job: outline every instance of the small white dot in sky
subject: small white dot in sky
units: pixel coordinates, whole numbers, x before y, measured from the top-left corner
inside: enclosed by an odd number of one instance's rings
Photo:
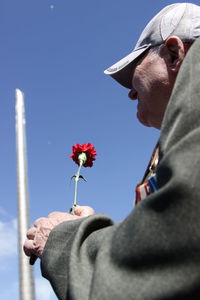
[[[54,9],[54,5],[50,5],[50,8],[53,9]]]

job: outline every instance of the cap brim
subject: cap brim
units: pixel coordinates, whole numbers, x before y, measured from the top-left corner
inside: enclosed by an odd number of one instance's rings
[[[109,75],[115,79],[118,82],[125,87],[131,89],[132,87],[132,77],[134,65],[138,60],[141,55],[142,54],[148,49],[149,49],[151,45],[145,45],[135,50],[119,61],[104,71],[105,74]]]

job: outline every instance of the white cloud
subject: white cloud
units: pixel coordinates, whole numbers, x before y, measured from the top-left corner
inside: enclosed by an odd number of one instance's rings
[[[19,297],[18,270],[18,263],[17,250],[18,246],[17,239],[18,232],[17,231],[17,221],[18,220],[14,219],[6,222],[0,221],[0,278],[6,274],[6,279],[9,275],[9,284],[6,280],[0,281],[0,298],[6,300],[10,300],[15,299]],[[36,277],[35,280],[35,284],[36,300],[58,300],[54,293],[52,288],[47,280],[41,277]],[[6,213],[0,206],[0,215],[6,215]],[[38,276],[40,272],[38,264]]]
[[[42,278],[36,278],[35,281],[35,287],[36,297],[34,297],[38,300],[57,300],[57,298],[52,289],[49,283],[46,279]],[[1,291],[0,295],[1,299],[6,300],[18,299],[19,295],[19,282],[17,281],[12,281],[14,282],[10,282],[5,286],[1,286],[1,283],[0,285]]]
[[[5,208],[0,207],[0,215],[4,216],[5,217],[10,217],[10,215],[3,209]]]
[[[17,254],[17,223],[16,219],[14,219],[9,222],[4,222],[0,221],[0,257],[5,256],[12,256]]]
[[[36,288],[36,299],[41,300],[56,300],[57,298],[54,293],[52,289],[52,288],[47,280],[43,278],[36,278],[35,284]]]
[[[1,286],[1,299],[7,300],[18,299],[19,295],[18,282],[16,281],[12,282],[10,282],[9,285],[3,286]],[[40,300],[39,298],[38,300]]]

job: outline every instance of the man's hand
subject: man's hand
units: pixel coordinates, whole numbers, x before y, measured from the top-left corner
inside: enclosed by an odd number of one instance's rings
[[[53,212],[49,214],[47,218],[40,218],[35,221],[34,226],[35,227],[30,228],[27,233],[27,238],[24,245],[24,251],[27,256],[35,255],[37,257],[41,257],[47,240],[50,233],[53,228],[59,224],[65,221],[71,221],[80,218],[86,217],[95,214],[94,210],[90,207],[84,206],[76,206],[74,209],[74,215],[68,214],[70,213],[58,212]]]

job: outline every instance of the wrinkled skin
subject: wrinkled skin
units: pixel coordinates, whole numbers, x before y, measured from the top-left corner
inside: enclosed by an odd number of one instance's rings
[[[74,211],[75,214],[73,215],[63,212],[53,212],[49,214],[47,218],[40,218],[36,220],[33,227],[28,230],[27,234],[27,238],[24,244],[24,251],[27,256],[35,255],[37,257],[41,257],[47,240],[52,229],[59,224],[66,221],[70,221],[75,220],[81,218],[87,217],[94,214],[94,210],[90,207],[84,206],[77,206]]]
[[[138,100],[137,111],[137,119],[144,125],[160,129],[166,108],[169,101],[176,78],[183,60],[190,46],[190,44],[185,43],[179,38],[175,36],[170,36],[160,48],[158,53],[148,51],[145,56],[140,59],[133,71],[132,84],[132,88],[128,95],[131,100]]]

